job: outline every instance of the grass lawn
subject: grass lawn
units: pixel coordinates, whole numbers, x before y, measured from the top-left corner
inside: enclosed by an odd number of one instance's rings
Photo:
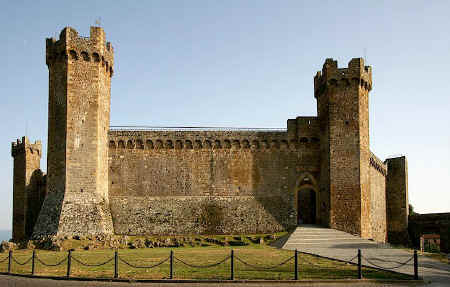
[[[293,279],[294,274],[294,262],[293,258],[284,265],[270,270],[263,270],[245,265],[235,257],[241,258],[247,263],[262,267],[278,264],[294,255],[293,251],[282,250],[265,245],[251,245],[247,246],[233,247],[235,259],[234,263],[235,273],[235,279],[281,279],[286,280]],[[189,264],[198,265],[205,265],[217,262],[230,255],[231,247],[211,246],[207,247],[151,248],[135,249],[119,249],[119,257],[133,265],[151,265],[159,262],[169,257],[170,250],[174,250],[174,256]],[[357,266],[320,258],[304,254],[299,254],[299,279],[348,279],[357,278]],[[75,262],[75,258],[85,263],[94,264],[104,262],[114,257],[114,250],[78,250],[72,252],[72,258],[71,276],[77,277],[112,278],[114,273],[114,260],[102,266],[94,267],[87,267]],[[230,259],[225,262],[217,266],[209,268],[195,268],[189,267],[174,259],[174,279],[230,279]],[[153,269],[135,268],[131,267],[119,260],[119,278],[146,279],[169,279],[169,261]],[[44,266],[36,259],[35,274],[49,276],[66,276],[67,262],[55,267]],[[374,279],[411,279],[411,276],[390,273],[369,268],[363,268],[363,277]],[[37,250],[36,253],[38,258],[47,264],[55,264],[67,256],[67,252]],[[20,265],[13,261],[12,266],[12,273],[31,274],[31,261],[25,265]],[[13,254],[14,258],[21,264],[32,256],[32,250],[16,250]],[[7,272],[8,259],[0,264],[0,272]],[[0,260],[6,258],[7,252],[0,255]]]

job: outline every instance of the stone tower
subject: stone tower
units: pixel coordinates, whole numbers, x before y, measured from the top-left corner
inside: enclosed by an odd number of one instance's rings
[[[41,142],[30,143],[27,137],[22,137],[22,139],[12,143],[12,148],[11,152],[14,159],[13,192],[13,209],[12,240],[19,241],[30,237],[44,197],[45,197],[45,190],[42,185],[43,176],[40,168],[41,150],[42,152]]]
[[[388,239],[390,243],[400,244],[408,242],[408,217],[409,213],[408,190],[408,175],[407,160],[405,156],[385,159],[388,169],[386,181],[386,192],[388,231]]]
[[[320,188],[321,196],[325,197],[325,209],[330,213],[326,215],[328,220],[327,224],[331,227],[367,238],[371,238],[369,167],[370,156],[369,145],[369,124],[368,95],[372,86],[371,67],[365,66],[362,58],[354,58],[349,63],[347,68],[338,68],[337,62],[332,59],[327,59],[321,72],[318,72],[314,79],[314,88],[320,126],[321,142],[321,173]]]
[[[47,196],[34,231],[34,238],[43,235],[111,234],[113,230],[108,200],[108,151],[107,147],[110,111],[110,83],[113,71],[113,49],[110,43],[106,42],[104,30],[99,27],[90,27],[90,38],[80,37],[74,29],[67,27],[61,31],[58,41],[52,38],[46,40],[46,61],[49,71],[48,151],[47,168],[48,172],[47,187]]]

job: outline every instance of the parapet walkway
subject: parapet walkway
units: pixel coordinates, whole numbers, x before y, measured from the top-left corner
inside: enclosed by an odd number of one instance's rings
[[[363,239],[345,232],[313,225],[302,225],[295,230],[284,243],[280,244],[283,249],[295,250],[318,255],[325,257],[348,261],[352,259],[352,262],[357,263],[357,250],[361,248],[362,254],[362,264],[366,266],[381,267],[388,269],[398,266],[407,261],[412,257],[413,253],[411,250],[394,248],[387,244],[377,243],[371,240]],[[424,280],[433,282],[430,286],[450,286],[450,265],[419,255],[419,276],[423,276]],[[413,263],[413,259],[408,263],[392,270],[399,272],[414,275]]]

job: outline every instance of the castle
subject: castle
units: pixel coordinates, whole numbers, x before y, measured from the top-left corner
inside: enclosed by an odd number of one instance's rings
[[[275,130],[263,129],[110,129],[110,83],[114,70],[114,50],[101,27],[90,27],[90,37],[81,37],[74,29],[67,27],[61,31],[58,41],[52,38],[46,40],[46,61],[49,72],[48,138],[47,175],[40,172],[41,142],[30,143],[26,137],[11,144],[14,161],[13,216],[13,241],[32,237],[113,234],[124,235],[209,234],[231,234],[275,232],[293,228],[300,224],[319,224],[382,242],[396,240],[405,235],[408,222],[407,163],[405,157],[390,158],[383,162],[369,149],[369,92],[372,87],[372,69],[360,58],[353,58],[346,68],[339,68],[336,61],[327,58],[322,69],[314,78],[314,96],[317,102],[317,116],[288,119],[286,129]]]

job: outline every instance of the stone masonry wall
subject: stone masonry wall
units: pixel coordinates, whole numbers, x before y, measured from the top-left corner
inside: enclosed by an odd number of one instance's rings
[[[387,213],[388,233],[388,241],[392,243],[403,243],[408,242],[408,216],[409,212],[408,195],[407,159],[403,155],[402,157],[392,158],[386,160],[387,169],[386,188]]]
[[[302,171],[317,171],[319,167],[318,143],[294,141],[289,142],[285,132],[264,132],[242,131],[237,132],[215,131],[182,132],[170,131],[111,131],[110,136],[109,156],[110,162],[109,178],[110,182],[109,197],[115,232],[119,234],[144,234],[233,233],[275,232],[295,226],[297,214],[294,200],[298,178]]]
[[[387,236],[387,229],[386,206],[386,181],[387,169],[384,163],[379,159],[371,152],[370,163],[370,180],[371,204],[370,208],[371,214],[370,218],[371,222],[372,234],[372,238],[378,242],[386,242]]]

